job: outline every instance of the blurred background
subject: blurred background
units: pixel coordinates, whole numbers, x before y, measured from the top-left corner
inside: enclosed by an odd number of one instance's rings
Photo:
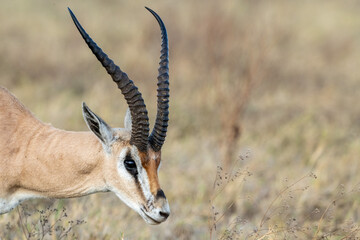
[[[152,124],[156,113],[156,81],[160,47],[160,30],[155,20],[143,7],[148,6],[160,15],[167,27],[170,45],[170,123],[167,138],[162,151],[163,159],[159,177],[172,211],[170,218],[160,226],[150,226],[111,193],[91,195],[77,199],[57,200],[34,200],[26,202],[24,206],[0,217],[0,237],[7,239],[24,239],[24,227],[39,233],[39,214],[33,209],[66,208],[67,216],[56,223],[68,229],[68,219],[86,221],[72,227],[69,232],[80,239],[229,239],[319,239],[324,236],[333,239],[344,239],[359,236],[360,205],[360,103],[360,3],[356,1],[266,1],[236,0],[130,1],[116,0],[67,1],[13,0],[0,3],[0,85],[10,90],[41,120],[61,129],[82,131],[87,129],[81,114],[81,101],[85,102],[113,127],[122,127],[127,106],[120,92],[82,40],[73,23],[66,8],[70,7],[86,30],[98,44],[133,80],[143,94]],[[50,214],[49,221],[55,224],[60,214]]]

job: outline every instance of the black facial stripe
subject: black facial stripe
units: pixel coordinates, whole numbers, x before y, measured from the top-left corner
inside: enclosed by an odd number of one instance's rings
[[[135,178],[135,182],[137,189],[139,192],[143,200],[144,201],[145,201],[145,197],[142,190],[141,185],[138,179],[138,178],[137,174],[134,178]]]

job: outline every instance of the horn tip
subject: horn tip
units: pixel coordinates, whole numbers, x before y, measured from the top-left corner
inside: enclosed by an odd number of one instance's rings
[[[157,18],[157,16],[156,12],[149,8],[145,6],[146,9]]]
[[[67,7],[68,10],[71,15],[73,15],[73,13],[71,9],[69,8],[71,7]]]

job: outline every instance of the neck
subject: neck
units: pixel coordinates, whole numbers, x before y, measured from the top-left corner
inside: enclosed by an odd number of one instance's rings
[[[26,145],[27,145],[22,164],[22,171],[19,177],[20,183],[20,190],[30,194],[41,197],[62,198],[69,198],[82,196],[97,192],[107,191],[107,187],[103,175],[103,162],[106,157],[101,144],[91,132],[70,132],[57,129],[50,126],[41,124],[38,128],[33,130],[34,132]]]

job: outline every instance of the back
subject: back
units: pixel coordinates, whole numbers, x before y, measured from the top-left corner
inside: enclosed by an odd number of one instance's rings
[[[17,127],[20,122],[25,118],[32,117],[32,114],[25,108],[23,104],[19,102],[19,100],[6,89],[0,86],[0,145],[7,144],[4,141],[4,136],[11,134]]]
[[[19,102],[19,100],[6,89],[0,86],[0,164],[6,164],[19,149],[19,139],[23,141],[30,136],[25,133],[31,128],[42,123],[32,115],[30,111],[25,108],[23,104]]]

